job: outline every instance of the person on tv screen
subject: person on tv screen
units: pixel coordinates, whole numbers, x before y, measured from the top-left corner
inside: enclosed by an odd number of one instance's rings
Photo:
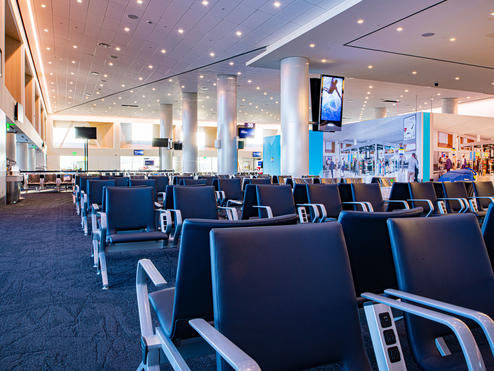
[[[328,93],[329,94],[333,94],[336,90],[336,92],[340,99],[341,99],[341,95],[337,87],[338,81],[334,78],[332,78],[330,88],[326,87],[322,89]]]
[[[342,106],[343,82],[343,78],[338,78],[327,76],[323,76],[322,86],[321,113],[321,121],[327,121],[335,123],[341,122]]]

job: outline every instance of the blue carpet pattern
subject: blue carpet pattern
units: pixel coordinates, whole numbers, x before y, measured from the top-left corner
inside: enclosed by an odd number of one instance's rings
[[[109,255],[108,260],[110,291],[101,290],[101,280],[92,266],[90,255],[91,238],[83,235],[79,218],[76,214],[70,193],[36,193],[26,195],[25,199],[16,205],[10,205],[0,208],[0,294],[0,370],[135,370],[140,362],[139,326],[135,290],[135,272],[138,259],[144,257],[151,258],[170,285],[174,285],[177,259],[177,249],[141,251],[132,255],[120,253]],[[211,355],[187,361],[192,370],[215,370],[215,356]],[[406,358],[410,359],[404,338],[402,338]],[[397,324],[403,335],[403,320]],[[365,341],[369,350],[370,340],[366,334]],[[317,370],[339,369],[332,367],[324,367]],[[369,355],[375,365],[373,351]],[[409,364],[409,370],[416,369],[413,364]],[[172,369],[164,364],[162,370]]]

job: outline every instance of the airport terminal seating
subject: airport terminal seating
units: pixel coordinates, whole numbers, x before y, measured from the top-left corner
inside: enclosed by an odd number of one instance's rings
[[[60,177],[60,186],[62,186],[67,190],[68,188],[73,186],[73,182],[74,178],[72,174],[61,174]]]
[[[389,196],[389,200],[403,200],[408,202],[411,198],[410,194],[409,183],[405,182],[393,182],[390,192]],[[404,206],[396,203],[390,203],[388,206],[387,211],[392,211],[398,209],[402,209]]]
[[[172,184],[175,185],[181,185],[181,180],[184,179],[193,179],[193,176],[175,176],[174,175]]]
[[[259,209],[258,210],[259,219],[265,217],[270,218],[281,215],[294,214],[296,213],[296,208],[291,187],[287,185],[268,185],[258,184],[256,186],[257,204],[252,207]]]
[[[203,185],[207,185],[207,180],[205,179],[193,179],[183,178],[182,180],[181,178],[179,185],[183,186],[187,186],[196,185],[196,186]]]
[[[479,181],[475,182],[472,182],[472,188],[473,193],[470,197],[474,198],[477,204],[479,210],[483,211],[488,209],[491,203],[494,202],[494,186],[492,181]]]
[[[462,350],[465,355],[448,346],[444,338],[452,333],[445,326],[430,323],[406,313],[405,317],[409,342],[416,362],[425,370],[440,370],[465,369],[465,359],[469,369],[483,369],[484,362],[486,369],[494,369],[494,323],[492,319],[494,312],[494,302],[492,298],[494,291],[494,276],[492,268],[479,226],[473,214],[464,215],[450,215],[439,218],[427,219],[423,218],[389,219],[388,224],[399,290],[386,289],[385,293],[389,296],[421,305],[427,310],[441,311],[462,319],[471,327],[479,327],[487,339],[487,344],[479,342],[480,354],[470,331],[466,327],[464,322],[456,321],[454,331],[457,336],[463,334]],[[391,298],[364,294],[368,299],[375,300],[387,305],[400,305],[404,303]],[[481,353],[483,361],[478,358]]]
[[[131,178],[130,181],[129,186],[132,187],[142,187],[140,186],[152,187],[153,191],[153,200],[157,200],[156,184],[156,180],[152,179]]]
[[[434,216],[446,214],[447,210],[445,204],[443,200],[439,200],[435,191],[433,183],[429,182],[425,182],[421,183],[417,182],[409,183],[409,189],[410,197],[409,201],[413,207],[422,207],[424,211],[424,216]]]
[[[494,203],[491,203],[488,208],[484,221],[482,225],[482,234],[486,245],[493,269],[494,269]]]
[[[245,220],[249,219],[253,217],[258,217],[258,210],[253,206],[257,206],[257,192],[256,194],[257,184],[247,184],[244,190],[244,194],[242,210],[241,215],[241,220]]]
[[[378,183],[372,183],[368,184],[362,183],[351,183],[352,201],[355,203],[359,202],[364,204],[367,209],[362,211],[370,211],[383,212],[387,211],[388,205],[392,203],[395,204],[400,205],[402,209],[408,209],[409,207],[407,202],[402,200],[383,200],[382,194]]]
[[[480,207],[477,200],[487,200],[483,198],[478,198],[475,196],[469,197],[467,189],[465,182],[461,181],[457,182],[443,182],[443,193],[447,199],[448,197],[447,204],[448,212],[466,213],[466,212],[475,214],[479,219],[479,220],[483,220],[486,214],[486,210]]]
[[[100,213],[101,225],[97,234],[99,239],[98,244],[98,267],[101,274],[103,289],[109,289],[106,259],[106,255],[109,251],[114,250],[136,249],[143,245],[150,245],[164,247],[164,243],[168,238],[167,234],[157,229],[155,221],[155,214],[153,193],[154,191],[153,187],[141,186],[137,187],[107,187],[105,197],[105,211]]]
[[[42,179],[40,174],[28,174],[27,181],[27,188],[30,189],[34,187],[37,191],[41,188],[42,184]]]
[[[96,226],[95,220],[97,212],[101,210],[103,195],[103,187],[115,186],[115,182],[112,180],[104,180],[88,178],[86,180],[86,194],[82,201],[81,206],[81,223],[83,227],[84,234],[88,236],[88,218],[91,218],[93,233]]]
[[[271,184],[271,182],[270,178],[243,178],[242,185],[242,190],[245,191],[246,186],[249,184]]]
[[[297,202],[297,206],[300,214],[300,207],[304,207],[309,209],[310,221],[315,222],[322,222],[336,220],[342,209],[342,202],[339,195],[338,185],[334,184],[304,184],[306,185],[296,184],[294,190],[294,196],[296,192],[302,193],[302,190],[305,190],[305,196],[306,202]],[[303,200],[304,196],[298,196],[297,200]]]
[[[148,294],[147,282],[148,278],[158,287],[165,282],[150,260],[144,259],[139,261],[137,271],[137,297],[144,357],[143,363],[150,367],[159,362],[158,354],[161,347],[172,364],[181,364],[187,352],[186,340],[198,337],[197,333],[188,325],[188,320],[200,317],[209,321],[213,321],[213,301],[211,289],[210,240],[209,234],[212,229],[237,228],[295,224],[297,220],[296,215],[286,215],[269,219],[260,219],[244,221],[237,221],[202,219],[188,219],[184,222],[180,244],[176,276],[175,287],[155,291]],[[151,320],[151,310],[149,302],[159,321],[159,327],[154,332]],[[153,342],[157,333],[165,341]],[[145,369],[142,363],[138,369]],[[182,355],[176,349],[180,348]]]
[[[221,205],[228,206],[232,205],[235,206],[241,206],[243,197],[241,183],[241,178],[230,178],[232,179],[225,178],[221,178],[217,180],[217,191],[220,192],[219,200]]]
[[[299,370],[336,363],[344,370],[372,370],[364,347],[353,285],[341,227],[338,223],[326,223],[289,226],[212,230],[211,235],[211,251],[214,327],[201,317],[188,322],[216,350],[218,370],[227,368],[257,370]],[[242,275],[238,273],[237,264],[242,261]]]
[[[417,217],[421,215],[423,211],[421,207],[413,209],[405,209],[388,212],[376,212],[342,211],[339,215],[338,221],[342,226],[348,252],[353,280],[357,296],[364,292],[382,293],[385,289],[392,288],[397,288],[396,276],[388,230],[386,222],[390,218],[404,218]]]
[[[169,184],[169,177],[165,175],[153,175],[148,177],[148,179],[152,179],[155,180],[155,185],[156,197],[157,201],[163,201],[165,193],[166,193],[166,188]]]
[[[47,173],[44,174],[43,187],[46,188],[50,188],[50,187],[54,188],[58,188],[60,183],[60,179],[57,176],[57,174]]]

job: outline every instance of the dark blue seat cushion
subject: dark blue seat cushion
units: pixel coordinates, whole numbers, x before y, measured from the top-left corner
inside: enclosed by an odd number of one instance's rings
[[[174,186],[173,192],[174,208],[181,211],[182,219],[184,220],[188,218],[216,219],[218,218],[217,213],[217,207],[214,187],[205,185],[200,187],[182,186]]]
[[[268,206],[272,209],[273,216],[277,216],[291,214],[295,214],[296,210],[291,187],[286,185],[257,185],[257,205]],[[265,213],[264,209],[259,209],[259,218],[266,214]]]
[[[353,201],[358,202],[370,202],[375,212],[382,212],[386,211],[379,184],[377,183],[372,183],[368,184],[362,183],[355,183],[351,184],[352,190],[352,195]]]
[[[244,193],[243,203],[241,217],[242,220],[246,220],[252,217],[258,217],[258,210],[252,206],[257,205],[257,195],[256,193],[257,185],[253,184],[247,184],[245,188]]]
[[[237,178],[230,179],[218,179],[218,187],[219,191],[223,191],[225,194],[225,200],[242,200],[243,194],[242,196],[241,179]]]
[[[434,187],[433,183],[429,182],[420,183],[418,182],[409,183],[409,188],[411,199],[425,199],[429,200],[433,203],[434,209],[434,213],[436,214],[438,213],[437,206],[437,196]],[[430,207],[427,202],[419,201],[413,201],[411,204],[412,207],[422,207],[425,214],[429,213]]]
[[[479,181],[473,183],[474,193],[475,197],[494,197],[494,187],[492,181]],[[487,209],[489,206],[491,202],[489,199],[478,199],[477,201],[481,209]]]
[[[109,235],[109,239],[111,243],[136,242],[154,241],[165,240],[168,238],[168,234],[158,231],[152,231],[148,232],[144,231],[142,232],[136,232],[116,233]]]
[[[308,184],[306,185],[308,192],[308,199],[309,203],[318,204],[323,204],[326,210],[328,217],[337,218],[342,210],[342,205],[341,200],[339,194],[338,186],[335,184]]]
[[[256,361],[263,370],[299,370],[338,362],[343,370],[370,370],[370,365],[363,344],[355,294],[341,226],[337,222],[273,227],[214,229],[211,233],[211,256],[214,314],[215,327]]]
[[[467,193],[465,185],[463,182],[443,182],[443,187],[444,197],[449,198],[467,198]],[[446,201],[448,212],[458,212],[462,208],[459,201],[454,200]]]
[[[96,180],[88,179],[87,190],[89,208],[93,204],[101,205],[103,201],[102,198],[103,192],[103,188],[106,187],[115,186],[115,181],[111,180]]]
[[[166,188],[169,184],[169,177],[167,176],[150,176],[149,179],[153,179],[155,182],[155,190],[157,193],[160,192],[165,192],[166,190]]]

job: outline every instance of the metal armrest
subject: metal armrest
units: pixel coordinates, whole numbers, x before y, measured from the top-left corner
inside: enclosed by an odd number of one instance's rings
[[[164,208],[163,207],[163,205],[157,202],[154,202],[154,206],[160,209]]]
[[[172,211],[168,210],[159,209],[158,212],[160,212],[160,221],[161,231],[170,234],[173,224],[171,212]]]
[[[417,295],[394,289],[386,289],[385,293],[399,298],[414,302],[447,312],[468,318],[476,322],[482,329],[489,343],[491,350],[494,356],[494,322],[490,317],[483,313],[477,311],[451,304]]]
[[[268,219],[269,218],[273,218],[273,215],[271,207],[269,206],[256,205],[252,207],[257,208],[265,209],[267,214]]]
[[[100,228],[102,229],[106,229],[107,227],[107,216],[105,212],[97,212],[98,217],[99,215],[100,221]]]
[[[385,203],[400,203],[405,206],[405,209],[410,209],[410,208],[408,204],[405,200],[384,200]]]
[[[457,201],[460,203],[461,207],[460,211],[457,213],[463,213],[467,211],[469,207],[468,205],[468,201],[464,198],[438,198],[438,200],[447,201]]]
[[[243,371],[243,370],[256,371],[261,369],[257,363],[248,355],[221,333],[203,319],[191,319],[189,323],[207,343],[213,347],[218,353],[226,361],[236,370]]]
[[[233,204],[238,206],[242,206],[243,205],[243,201],[237,200],[228,200],[226,205],[227,207],[231,205],[229,204]]]
[[[434,211],[435,209],[433,204],[431,200],[427,199],[409,199],[406,201],[417,202],[415,201],[422,202],[427,202],[429,207],[429,213],[425,216],[427,217],[431,215]]]
[[[218,209],[222,209],[225,210],[228,218],[228,220],[238,220],[238,213],[236,208],[232,207],[218,206]]]
[[[309,207],[313,210],[314,216],[314,220],[316,220],[320,218],[321,220],[327,217],[327,213],[326,209],[324,205],[319,203],[306,203],[302,204],[297,204],[297,206],[305,207]]]
[[[225,197],[225,192],[223,191],[215,191],[216,200],[219,201],[223,200]]]
[[[142,336],[153,336],[152,318],[151,315],[148,295],[147,278],[149,278],[154,285],[159,288],[167,284],[167,282],[155,267],[151,260],[147,259],[140,259],[137,264],[136,281],[136,287],[138,307],[140,326]]]
[[[92,206],[92,210],[95,211],[99,211],[99,205],[95,203],[93,203]]]
[[[362,211],[367,212],[373,211],[372,204],[371,206],[369,202],[352,202],[348,201],[346,202],[342,202],[342,204],[349,204],[358,205],[362,207]],[[370,209],[369,207],[370,205]]]
[[[454,317],[438,312],[432,310],[382,296],[366,292],[366,293],[361,294],[361,296],[372,301],[384,304],[388,306],[432,321],[437,322],[449,327],[455,334],[461,346],[469,370],[485,370],[485,366],[480,352],[473,336],[466,324],[462,321]]]

